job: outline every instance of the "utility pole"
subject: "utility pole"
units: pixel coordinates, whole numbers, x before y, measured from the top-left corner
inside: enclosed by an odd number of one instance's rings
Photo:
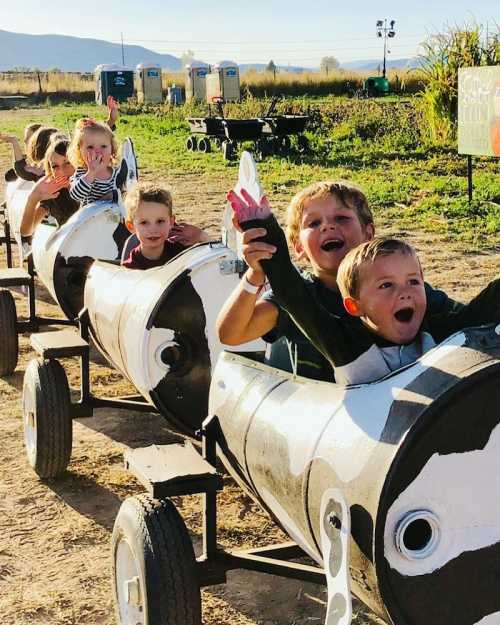
[[[121,44],[122,62],[123,67],[125,64],[124,48],[123,37],[123,32],[121,32]]]
[[[377,37],[384,38],[384,45],[383,68],[383,77],[386,78],[386,65],[387,43],[387,38],[393,38],[396,34],[394,29],[395,25],[395,20],[390,20],[388,27],[387,24],[387,19],[382,20],[377,20],[376,25],[376,29]]]

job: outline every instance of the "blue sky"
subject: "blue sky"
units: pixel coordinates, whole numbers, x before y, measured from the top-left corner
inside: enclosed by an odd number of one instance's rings
[[[179,56],[185,50],[192,49],[197,57],[211,63],[225,58],[240,62],[266,62],[272,59],[279,64],[317,66],[322,56],[333,55],[342,62],[380,57],[382,48],[381,42],[375,35],[375,20],[386,18],[396,20],[396,36],[391,42],[390,51],[393,58],[412,57],[418,52],[418,44],[433,32],[439,31],[445,24],[460,24],[473,20],[494,27],[494,20],[500,23],[500,0],[444,0],[440,2],[392,1],[381,3],[365,0],[354,1],[318,0],[311,2],[300,0],[255,0],[251,2],[184,0],[178,2],[154,0],[116,0],[86,1],[50,0],[44,3],[39,0],[21,0],[15,3],[2,2],[0,13],[0,28],[10,31],[37,34],[52,33],[119,41],[121,31],[126,43],[133,43],[161,52]]]

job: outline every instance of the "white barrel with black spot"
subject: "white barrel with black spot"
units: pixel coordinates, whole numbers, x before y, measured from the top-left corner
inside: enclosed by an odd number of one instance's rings
[[[32,250],[34,265],[38,276],[69,320],[76,318],[83,306],[83,294],[86,277],[90,266],[96,258],[113,260],[119,259],[122,247],[129,234],[124,224],[123,206],[119,204],[100,201],[82,207],[75,213],[60,228],[56,225],[40,224],[33,235]]]
[[[471,329],[454,335],[408,367],[372,384],[348,387],[291,376],[237,354],[222,353],[212,378],[209,413],[218,430],[219,449],[228,470],[310,556],[336,574],[343,556],[340,536],[335,540],[335,527],[346,527],[341,505],[333,505],[337,525],[328,527],[333,547],[327,561],[323,562],[321,526],[329,520],[322,517],[325,493],[340,492],[350,512],[350,583],[354,593],[383,618],[398,625],[491,625],[500,623],[500,331],[500,327]]]
[[[206,243],[188,249],[163,266],[146,270],[134,270],[101,261],[95,262],[89,273],[85,289],[85,306],[88,311],[92,336],[101,351],[134,385],[142,395],[162,413],[177,430],[192,435],[200,426],[208,411],[208,394],[212,370],[222,348],[215,331],[215,320],[220,309],[239,281],[238,274],[226,269],[236,259],[236,255],[222,244]],[[264,351],[264,343],[260,340],[240,347],[242,351]]]

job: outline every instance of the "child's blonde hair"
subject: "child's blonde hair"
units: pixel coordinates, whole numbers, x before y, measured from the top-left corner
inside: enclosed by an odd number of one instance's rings
[[[54,134],[59,133],[57,129],[52,127],[40,126],[29,138],[26,150],[28,164],[38,166],[43,160],[51,138]]]
[[[296,193],[292,199],[287,209],[286,218],[286,231],[289,242],[293,245],[298,241],[301,228],[302,215],[305,207],[308,202],[330,196],[335,197],[347,207],[355,212],[361,224],[364,226],[374,223],[373,216],[368,206],[367,199],[361,190],[355,186],[345,181],[320,181],[312,184]]]
[[[418,260],[417,254],[414,248],[407,243],[401,240],[388,237],[378,237],[363,243],[349,251],[340,264],[337,275],[337,284],[343,297],[358,298],[361,284],[361,274],[360,270],[363,265],[368,263],[372,265],[377,258],[391,255],[398,252],[404,255],[413,255]]]
[[[42,124],[37,123],[34,123],[27,125],[24,130],[23,137],[24,142],[27,146],[27,144],[32,135],[40,128],[41,128]]]
[[[58,134],[53,136],[46,151],[45,156],[43,160],[43,165],[45,174],[49,176],[53,176],[54,174],[52,167],[51,159],[54,154],[57,154],[63,156],[67,156],[67,153],[70,142],[69,138],[65,135]]]
[[[132,223],[137,213],[139,206],[142,201],[159,203],[165,205],[168,211],[169,217],[172,217],[173,205],[171,193],[165,188],[153,183],[145,183],[139,182],[128,191],[125,199],[126,217],[127,222]]]
[[[118,151],[117,143],[113,132],[107,125],[90,118],[83,118],[76,121],[75,125],[75,129],[68,151],[68,158],[75,168],[86,168],[86,163],[81,153],[80,147],[83,138],[86,132],[101,132],[105,134],[110,138],[112,159],[112,164],[115,165]]]

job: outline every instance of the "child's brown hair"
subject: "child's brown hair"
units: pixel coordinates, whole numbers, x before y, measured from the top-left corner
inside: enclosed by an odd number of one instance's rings
[[[359,294],[361,284],[360,271],[361,267],[367,263],[372,264],[378,258],[384,256],[388,256],[398,252],[404,255],[413,255],[418,259],[417,253],[413,247],[407,243],[401,240],[388,237],[377,237],[369,241],[365,242],[350,250],[343,259],[339,267],[337,275],[337,284],[343,297],[357,298]]]
[[[43,165],[45,174],[49,176],[53,176],[54,174],[52,167],[51,161],[52,155],[57,154],[63,156],[67,156],[67,152],[70,142],[69,138],[65,135],[57,135],[52,138],[46,151],[45,156],[43,160]]]
[[[39,165],[43,160],[50,141],[52,136],[58,132],[56,128],[44,126],[40,126],[30,137],[27,146],[27,160],[30,165]]]
[[[34,123],[27,125],[24,130],[23,137],[26,147],[27,145],[29,140],[34,133],[40,128],[41,128],[42,124],[37,123]]]
[[[112,157],[112,164],[115,166],[118,149],[116,139],[112,130],[105,124],[90,118],[83,118],[76,121],[75,125],[75,129],[68,151],[68,158],[75,168],[86,168],[86,163],[81,153],[80,146],[83,138],[86,132],[101,132],[105,134],[110,138]]]
[[[320,181],[312,184],[296,193],[292,199],[287,209],[286,218],[286,229],[288,240],[293,245],[298,241],[301,228],[301,221],[304,208],[308,202],[330,196],[334,196],[348,208],[353,210],[356,214],[363,227],[374,223],[373,217],[366,198],[362,191],[354,185],[344,181]]]
[[[128,192],[125,199],[126,217],[126,221],[132,223],[139,208],[140,202],[154,202],[164,204],[168,211],[169,217],[172,217],[173,205],[171,193],[165,188],[153,183],[145,183],[139,182]]]

